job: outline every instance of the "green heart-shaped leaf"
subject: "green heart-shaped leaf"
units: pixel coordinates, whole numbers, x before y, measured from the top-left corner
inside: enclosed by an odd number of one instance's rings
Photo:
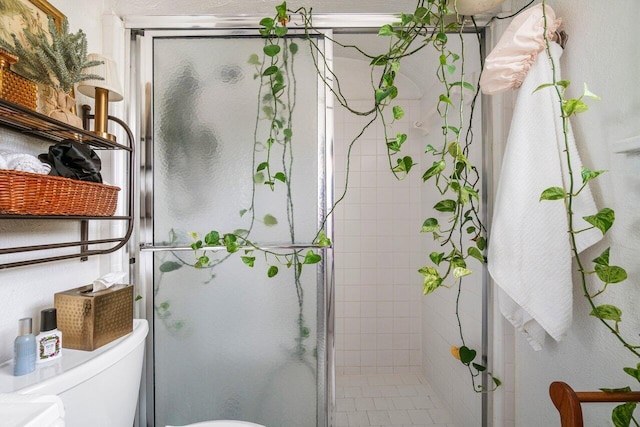
[[[280,46],[271,44],[264,47],[263,50],[266,55],[272,57],[278,54],[281,50]]]
[[[435,265],[439,265],[441,262],[444,256],[444,253],[432,252],[429,256],[431,260]]]
[[[636,403],[630,402],[615,407],[612,413],[612,420],[615,427],[628,427],[631,422],[632,416],[636,406]]]
[[[590,315],[597,317],[604,320],[611,320],[617,322],[621,322],[622,311],[618,307],[611,305],[600,305],[590,312]]]
[[[437,269],[433,267],[424,267],[419,270],[419,273],[424,277],[423,286],[423,294],[426,295],[436,290],[442,284],[443,280],[440,275]]]
[[[460,358],[461,362],[466,365],[469,365],[475,358],[477,353],[476,351],[465,346],[461,346],[459,350]]]
[[[484,257],[480,250],[475,247],[469,247],[468,250],[468,255],[476,259],[482,263],[486,262],[485,261]]]
[[[482,365],[480,365],[476,363],[472,363],[472,366],[477,370],[480,372],[485,371],[486,369],[486,367]]]
[[[629,375],[633,377],[637,380],[640,381],[640,362],[635,369],[627,367],[623,368],[623,371]]]
[[[459,278],[470,275],[473,273],[471,270],[461,267],[455,267],[453,271],[454,278],[458,279]]]
[[[166,261],[160,265],[159,270],[164,273],[170,272],[181,268],[182,264],[172,261]]]
[[[455,212],[457,206],[457,202],[454,200],[448,199],[438,202],[435,206],[434,204],[434,209],[440,212]]]
[[[322,258],[321,256],[315,253],[311,250],[310,250],[305,254],[304,264],[314,264],[320,262]]]
[[[617,266],[606,266],[596,264],[595,269],[597,276],[605,283],[613,284],[615,283],[619,283],[627,279],[627,274],[625,270],[621,267]]]
[[[399,120],[403,118],[405,114],[403,109],[399,106],[394,106],[392,109],[394,119],[397,120]]]
[[[443,160],[441,160],[437,162],[434,162],[432,166],[423,174],[422,179],[423,181],[427,181],[430,178],[434,176],[439,174],[444,171],[446,167],[446,162]]]
[[[255,257],[243,256],[241,258],[243,263],[249,267],[254,267]]]
[[[544,200],[556,200],[565,199],[566,197],[566,193],[564,189],[560,187],[552,187],[545,189],[542,193],[539,200],[541,201]]]
[[[609,265],[610,249],[611,248],[608,248],[603,251],[601,255],[591,261],[598,265],[607,266]]]
[[[278,223],[277,219],[272,215],[268,214],[266,214],[263,219],[263,223],[267,226],[269,227],[277,225]]]
[[[591,180],[597,177],[607,171],[603,170],[593,171],[583,166],[581,170],[581,174],[583,182],[584,183],[586,183]]]
[[[277,275],[279,270],[277,266],[270,266],[268,270],[267,275],[270,279],[271,278]]]
[[[424,221],[424,222],[422,226],[421,232],[432,232],[438,230],[440,227],[437,219],[433,218],[429,218]]]
[[[613,224],[615,220],[615,212],[611,209],[605,208],[601,210],[595,215],[582,217],[584,220],[595,227],[601,230],[604,235],[610,228]]]

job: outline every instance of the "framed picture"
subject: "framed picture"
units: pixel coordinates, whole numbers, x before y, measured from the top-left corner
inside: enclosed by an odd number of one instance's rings
[[[11,33],[21,38],[24,29],[28,29],[34,32],[40,29],[48,33],[48,19],[52,17],[58,29],[59,29],[65,16],[46,0],[0,0],[0,38],[12,43]]]

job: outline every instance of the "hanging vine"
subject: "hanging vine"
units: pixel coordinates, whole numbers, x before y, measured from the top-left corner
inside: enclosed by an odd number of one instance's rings
[[[438,148],[428,145],[424,151],[435,158],[432,165],[422,175],[423,181],[433,181],[439,193],[446,197],[434,206],[435,211],[450,215],[446,226],[441,226],[437,218],[429,218],[424,221],[421,232],[432,234],[445,251],[431,253],[429,257],[432,265],[420,268],[419,273],[424,277],[423,290],[426,295],[441,287],[459,287],[455,313],[459,329],[461,345],[451,351],[469,370],[475,392],[488,391],[475,380],[487,367],[475,361],[478,352],[466,345],[459,311],[460,295],[464,277],[473,273],[466,263],[472,258],[482,263],[486,262],[483,253],[486,246],[485,229],[479,214],[479,173],[468,157],[473,138],[470,118],[465,117],[465,92],[477,95],[476,82],[465,81],[464,56],[451,51],[447,46],[449,34],[453,34],[459,38],[464,49],[462,22],[448,22],[444,18],[452,15],[445,0],[420,0],[413,14],[401,14],[399,22],[382,26],[377,35],[389,38],[389,48],[383,55],[370,55],[355,46],[344,45],[330,38],[331,42],[343,47],[355,49],[371,62],[371,78],[374,107],[367,111],[359,111],[353,108],[341,91],[340,79],[328,66],[328,62],[313,36],[322,34],[314,28],[312,11],[305,8],[289,11],[284,3],[276,7],[276,17],[263,19],[261,34],[266,37],[280,39],[286,35],[290,14],[298,16],[304,27],[305,36],[310,48],[317,56],[316,69],[338,102],[352,114],[371,117],[350,143],[348,147],[345,187],[330,212],[345,198],[348,190],[351,150],[369,126],[379,119],[383,124],[390,171],[398,179],[403,180],[416,164],[411,156],[404,155],[402,146],[408,140],[405,133],[391,134],[389,130],[394,121],[402,119],[405,110],[395,102],[398,92],[395,82],[403,59],[430,45],[440,54],[436,76],[444,89],[438,98],[437,111],[442,120],[442,145]],[[282,88],[273,64],[262,73],[263,77],[268,77],[272,92]],[[268,46],[267,50],[274,60],[284,50]],[[492,391],[502,383],[489,372],[493,382]],[[270,169],[269,158],[257,168]],[[389,122],[383,111],[391,108],[392,118]],[[457,90],[460,94],[459,104],[453,101],[453,95]],[[324,69],[331,76],[332,84],[324,77]],[[317,238],[326,239],[321,228]],[[475,105],[475,96],[471,108],[472,112]]]
[[[287,218],[292,243],[295,243],[291,186],[291,173],[294,167],[293,147],[294,131],[292,120],[296,102],[296,88],[293,60],[300,47],[287,36],[291,15],[299,18],[319,76],[338,102],[351,113],[370,118],[348,145],[345,186],[329,213],[346,197],[348,189],[351,151],[367,128],[380,119],[383,124],[390,171],[398,179],[404,179],[417,163],[402,151],[408,135],[401,133],[392,135],[389,130],[394,121],[403,119],[404,111],[395,101],[399,93],[395,83],[403,59],[430,45],[439,53],[439,62],[436,74],[443,91],[438,97],[437,112],[442,121],[442,139],[439,148],[428,144],[424,153],[433,156],[433,163],[422,173],[422,181],[431,182],[443,198],[432,207],[438,214],[424,220],[421,232],[430,233],[443,249],[429,254],[429,263],[418,270],[423,278],[423,293],[429,294],[442,287],[457,287],[456,316],[461,346],[452,347],[451,353],[468,368],[474,392],[494,391],[502,382],[487,371],[493,382],[493,387],[486,389],[475,380],[488,367],[476,362],[477,351],[466,344],[459,312],[459,301],[464,279],[473,272],[469,265],[472,259],[485,264],[486,232],[479,213],[479,172],[469,159],[473,138],[471,122],[478,93],[477,82],[466,81],[463,32],[465,23],[462,19],[451,20],[452,13],[456,18],[455,1],[452,11],[446,0],[419,0],[413,13],[399,15],[399,22],[382,26],[377,35],[389,38],[389,48],[383,55],[369,55],[356,46],[345,45],[331,39],[336,45],[357,50],[370,61],[373,108],[367,111],[354,109],[342,93],[339,76],[335,75],[317,42],[322,33],[314,27],[312,9],[287,10],[286,2],[276,6],[276,16],[262,19],[260,33],[266,40],[261,57],[253,54],[248,61],[256,67],[256,77],[261,81],[257,116],[266,118],[269,123],[269,135],[265,142],[259,141],[256,121],[253,166],[253,193],[251,205],[241,215],[250,214],[249,229],[222,234],[213,230],[201,238],[194,234],[195,268],[213,268],[218,264],[207,256],[211,248],[223,248],[230,254],[243,250],[242,263],[254,267],[256,250],[262,252],[268,267],[267,277],[274,277],[283,265],[294,270],[296,290],[300,306],[296,352],[304,354],[303,340],[309,334],[301,310],[303,298],[300,277],[303,265],[318,263],[321,259],[317,251],[280,253],[263,249],[248,239],[256,219],[254,206],[256,186],[263,185],[272,190],[279,185],[285,185],[287,196]],[[570,84],[569,80],[556,80],[556,70],[547,39],[547,52],[553,68],[553,81],[536,90],[554,90],[561,107],[566,160],[570,179],[568,188],[552,187],[542,191],[541,203],[556,200],[564,202],[567,212],[571,245],[583,290],[591,309],[590,315],[596,317],[631,354],[640,359],[640,346],[633,344],[621,332],[622,311],[614,305],[599,302],[604,296],[609,286],[627,280],[627,273],[623,268],[610,263],[611,248],[607,248],[593,260],[591,269],[576,248],[575,236],[582,231],[574,228],[573,200],[590,182],[605,171],[580,170],[582,182],[577,182],[568,145],[570,117],[588,110],[584,98],[598,98],[585,87],[581,97],[568,99],[564,96]],[[616,218],[613,210],[605,208],[583,219],[605,235]],[[612,417],[615,426],[639,425],[633,416],[636,403],[626,403],[615,408]],[[322,225],[313,242],[319,246],[331,245]],[[463,43],[461,54],[448,49],[449,38],[455,36]],[[640,362],[634,367],[624,367],[623,371],[640,382]],[[596,276],[602,285],[594,290],[587,281],[590,276]],[[268,214],[260,220],[269,227],[278,221]],[[469,113],[465,117],[465,96],[473,96]],[[272,155],[276,146],[282,147],[282,158],[274,159]],[[441,223],[436,215],[447,215],[446,223]],[[383,112],[391,108],[391,120]],[[630,387],[625,388],[604,391],[627,391]],[[453,102],[456,91],[461,98]],[[190,264],[180,259],[182,265]],[[331,76],[331,84],[325,73]]]
[[[301,280],[303,265],[318,264],[322,257],[312,250],[299,250],[281,251],[266,249],[250,239],[253,229],[258,222],[267,227],[277,226],[279,222],[275,216],[268,213],[258,218],[256,211],[256,196],[258,191],[265,187],[273,191],[279,186],[285,186],[286,221],[290,245],[296,246],[294,204],[291,188],[294,165],[292,138],[293,120],[296,104],[295,56],[298,51],[298,45],[285,36],[288,28],[276,25],[272,19],[266,18],[261,21],[263,28],[259,31],[265,40],[261,55],[252,54],[247,61],[256,68],[254,78],[260,82],[257,98],[258,104],[253,132],[252,187],[250,204],[239,212],[240,217],[248,218],[249,222],[245,229],[238,229],[224,234],[214,229],[202,236],[196,233],[189,233],[192,240],[191,247],[195,257],[192,261],[185,260],[176,252],[171,252],[172,259],[166,259],[159,265],[160,277],[154,291],[156,295],[162,275],[186,266],[209,271],[209,282],[215,277],[215,268],[230,259],[232,254],[241,252],[240,259],[247,267],[254,267],[257,253],[261,253],[268,267],[267,276],[271,278],[277,275],[282,265],[292,269],[298,305],[296,324],[297,330],[294,353],[301,359],[307,352],[305,341],[310,335],[310,330],[306,323],[303,312],[304,292]],[[158,317],[164,321],[170,329],[179,329],[183,323],[178,321],[168,322],[171,314],[169,301],[153,304]],[[330,246],[330,241],[319,232],[314,240],[318,247]],[[171,230],[168,245],[175,245],[178,241],[176,232]],[[217,258],[210,253],[225,250],[227,255]]]
[[[431,182],[443,197],[433,208],[438,214],[449,216],[445,225],[433,216],[423,221],[421,233],[430,233],[442,249],[429,254],[430,264],[418,269],[423,278],[423,294],[428,294],[441,287],[458,287],[455,314],[459,332],[460,346],[452,347],[452,353],[469,371],[474,392],[493,391],[502,383],[476,361],[477,351],[466,344],[459,312],[460,297],[464,278],[473,273],[468,264],[472,258],[485,264],[486,231],[479,214],[479,172],[468,158],[473,138],[471,124],[477,91],[477,82],[466,81],[464,65],[464,23],[460,18],[451,22],[450,16],[458,16],[448,5],[446,0],[419,0],[413,13],[399,15],[399,22],[382,26],[377,34],[389,40],[387,51],[381,55],[370,55],[355,46],[347,46],[329,38],[335,44],[358,51],[370,62],[373,108],[367,111],[359,111],[351,106],[341,90],[340,79],[332,70],[317,41],[323,34],[314,27],[312,9],[288,10],[285,2],[277,6],[275,16],[262,19],[260,33],[265,42],[261,55],[252,55],[248,60],[255,68],[255,77],[260,80],[257,119],[254,131],[253,184],[251,205],[240,212],[241,216],[250,215],[250,224],[247,229],[226,233],[211,231],[202,237],[192,234],[195,262],[189,264],[178,258],[159,266],[162,272],[190,264],[197,268],[212,269],[222,261],[210,259],[210,251],[222,248],[230,254],[242,251],[241,261],[248,267],[254,267],[257,252],[261,252],[268,266],[267,277],[274,277],[282,266],[293,267],[296,290],[300,307],[296,351],[300,355],[304,353],[303,340],[310,334],[302,315],[303,294],[300,281],[303,265],[318,263],[321,259],[317,251],[309,250],[303,255],[298,249],[284,254],[262,248],[248,238],[257,220],[254,203],[257,187],[262,186],[274,191],[279,186],[285,186],[287,205],[287,220],[292,244],[295,244],[294,207],[291,195],[291,179],[294,166],[294,130],[292,119],[296,104],[296,84],[293,63],[299,47],[288,35],[291,16],[298,16],[304,30],[304,39],[311,50],[316,69],[327,88],[341,105],[353,114],[368,117],[368,121],[348,145],[345,187],[323,221],[347,195],[349,180],[351,151],[368,128],[379,119],[383,125],[390,172],[399,180],[404,179],[416,165],[412,157],[402,151],[407,138],[405,133],[391,134],[392,123],[403,118],[404,110],[396,101],[398,90],[395,83],[403,59],[431,45],[439,54],[436,76],[443,89],[437,100],[437,112],[442,121],[442,141],[439,147],[425,146],[425,154],[433,157],[432,165],[423,172],[422,181]],[[324,221],[313,241],[316,246],[323,247],[332,244],[325,234]],[[262,142],[258,136],[258,123],[265,118],[269,126],[268,137]],[[475,381],[485,371],[493,380],[493,386],[487,389]],[[463,47],[460,54],[448,49],[449,37],[457,37]],[[465,117],[465,97],[474,95],[469,116]],[[267,226],[278,224],[275,217],[267,215],[260,219]],[[277,146],[283,155],[276,159],[274,155]],[[389,108],[392,114],[389,119],[383,112]]]
[[[567,212],[569,233],[572,251],[576,264],[583,293],[591,309],[590,315],[595,317],[635,358],[640,359],[640,345],[632,345],[628,337],[621,332],[622,310],[615,305],[599,302],[610,285],[621,283],[627,279],[627,273],[624,268],[610,264],[611,247],[607,248],[597,257],[591,261],[593,267],[588,267],[584,255],[577,251],[576,237],[579,233],[593,229],[599,229],[604,236],[613,226],[615,219],[615,212],[609,208],[604,208],[593,214],[582,218],[592,226],[584,229],[575,229],[576,218],[573,210],[574,200],[587,186],[589,182],[595,179],[606,171],[602,170],[593,171],[583,166],[580,172],[581,183],[576,178],[578,171],[574,170],[569,141],[570,117],[589,111],[584,98],[601,99],[584,85],[582,95],[577,98],[566,98],[566,91],[570,84],[570,80],[558,80],[555,61],[551,53],[549,41],[546,37],[546,52],[551,64],[553,81],[539,86],[536,90],[553,90],[557,97],[560,106],[564,144],[565,161],[568,168],[569,181],[568,188],[560,187],[551,187],[544,190],[540,197],[541,202],[548,201],[563,201]],[[614,408],[612,414],[613,425],[617,427],[629,427],[632,421],[636,427],[640,425],[633,415],[636,408],[636,402],[626,402]],[[640,382],[640,362],[634,367],[624,367],[622,371]],[[607,392],[628,392],[632,389],[628,386],[614,389],[604,388],[600,390]],[[542,0],[545,34],[547,29],[546,0]],[[595,276],[600,284],[589,286],[588,278]]]

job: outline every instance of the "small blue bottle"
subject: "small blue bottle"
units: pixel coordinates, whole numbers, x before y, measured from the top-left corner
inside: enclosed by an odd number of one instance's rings
[[[19,376],[27,374],[35,370],[36,358],[36,339],[32,332],[32,318],[23,318],[19,320],[19,333],[14,342],[14,375]]]

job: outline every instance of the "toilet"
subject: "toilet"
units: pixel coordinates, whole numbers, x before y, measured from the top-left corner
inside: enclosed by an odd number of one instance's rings
[[[147,321],[143,319],[133,319],[133,332],[93,351],[86,351],[63,349],[61,359],[37,366],[35,371],[29,374],[17,377],[13,376],[12,361],[0,365],[0,393],[10,393],[18,395],[57,395],[62,401],[64,408],[64,422],[67,427],[131,427],[134,422],[141,378],[145,339],[149,329]]]
[[[166,427],[265,427],[265,426],[249,422],[230,420],[217,420],[215,421],[207,421],[191,424],[180,426],[171,426],[167,425]]]
[[[0,365],[0,394],[6,398],[13,395],[17,398],[29,396],[39,399],[46,397],[62,400],[65,427],[131,427],[134,423],[142,371],[145,342],[149,329],[148,322],[143,319],[133,319],[133,332],[93,351],[63,349],[63,356],[58,360],[37,366],[34,372],[19,377],[13,376],[13,367],[12,360]],[[201,421],[187,427],[266,427],[255,423],[231,420]]]

